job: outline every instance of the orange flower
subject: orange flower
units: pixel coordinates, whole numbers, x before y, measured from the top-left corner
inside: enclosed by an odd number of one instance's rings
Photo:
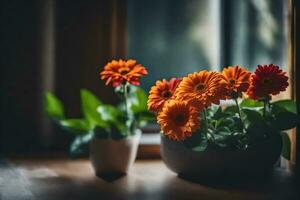
[[[170,100],[170,101],[166,103],[162,110],[159,114],[157,118],[158,122],[159,123],[164,134],[168,137],[173,140],[179,141],[184,140],[192,135],[194,131],[198,129],[200,126],[200,116],[199,111],[188,103],[189,102],[174,100]]]
[[[289,84],[288,83],[288,77],[286,76],[286,72],[283,72],[278,66],[271,64],[269,65],[258,65],[255,72],[254,73],[251,77],[250,82],[250,86],[247,92],[250,98],[257,99],[268,97],[270,97],[270,95],[276,95],[280,93],[281,91],[285,91]]]
[[[247,90],[249,86],[249,81],[251,74],[247,69],[237,66],[234,67],[230,66],[228,67],[223,69],[222,73],[223,77],[227,84],[227,89],[230,96],[228,98],[232,97],[232,96],[236,97],[237,96],[241,93],[247,91]]]
[[[172,98],[178,85],[181,81],[181,78],[173,78],[169,81],[168,81],[164,79],[161,81],[157,81],[155,85],[155,86],[152,87],[149,93],[150,93],[147,104],[148,104],[148,109],[154,112],[160,112],[163,106],[166,101]]]
[[[184,77],[182,81],[179,85],[177,89],[175,94],[177,99],[184,100],[191,102],[195,102],[199,104],[203,105],[207,107],[213,103],[218,104],[220,100],[225,98],[226,94],[226,82],[222,79],[222,75],[216,72],[209,72],[206,70],[197,73],[189,74],[188,77]]]
[[[147,75],[147,71],[141,64],[137,64],[136,61],[131,59],[127,61],[120,59],[119,61],[113,60],[105,65],[104,70],[100,73],[100,77],[102,80],[106,80],[106,85],[112,83],[113,87],[116,87],[123,83],[128,82],[133,85],[138,85],[140,84],[139,79],[141,76]]]

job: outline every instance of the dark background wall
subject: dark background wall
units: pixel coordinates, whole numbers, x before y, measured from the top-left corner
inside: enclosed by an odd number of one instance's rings
[[[37,1],[1,1],[1,145],[3,150],[9,149],[14,150],[28,149],[33,149],[33,144],[37,143],[35,119],[36,119],[36,110],[35,106],[37,103],[38,71],[36,56],[38,51],[38,14]]]
[[[79,93],[80,88],[88,88],[100,97],[103,101],[113,103],[117,101],[110,87],[104,87],[103,82],[99,80],[98,74],[100,70],[110,59],[124,56],[126,48],[125,34],[126,18],[126,9],[121,9],[127,1],[107,0],[71,0],[3,0],[1,4],[1,89],[0,103],[1,111],[1,133],[0,143],[1,151],[5,153],[67,149],[70,141],[70,136],[61,132],[53,126],[43,111],[43,94],[47,89],[53,92],[65,102],[67,115],[77,117],[81,115]],[[111,34],[117,32],[121,34]]]

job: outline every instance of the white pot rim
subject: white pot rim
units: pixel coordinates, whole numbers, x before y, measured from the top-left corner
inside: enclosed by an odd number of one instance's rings
[[[121,138],[117,139],[111,138],[98,138],[94,136],[93,137],[92,139],[95,140],[110,141],[118,141],[127,140],[136,139],[140,138],[142,133],[141,129],[136,129],[135,132],[135,134],[131,135]]]

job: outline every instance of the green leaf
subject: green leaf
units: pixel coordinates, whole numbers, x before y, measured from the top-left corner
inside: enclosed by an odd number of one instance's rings
[[[274,114],[274,116],[275,119],[271,121],[271,123],[273,126],[279,130],[285,130],[290,129],[296,127],[299,122],[298,116],[294,113],[290,112],[281,112]]]
[[[146,111],[142,112],[140,112],[135,114],[135,119],[137,120],[138,124],[139,127],[143,127],[143,126],[147,125],[148,122],[155,122],[155,116],[152,112]]]
[[[235,119],[233,117],[231,118],[222,118],[218,119],[216,124],[215,126],[216,128],[223,127],[229,127],[237,123],[238,122],[233,120]]]
[[[95,137],[99,139],[105,139],[109,138],[116,139],[121,139],[127,136],[125,132],[120,131],[118,127],[114,125],[111,125],[110,127],[104,128],[96,126],[93,131]]]
[[[141,88],[137,87],[131,87],[131,90],[129,96],[130,108],[134,114],[135,113],[147,111],[147,100],[148,98],[146,93]]]
[[[263,107],[263,102],[257,101],[250,99],[243,99],[241,103],[240,102],[240,107],[245,108],[249,108],[253,107],[251,108],[259,107]]]
[[[252,124],[252,123],[256,124],[260,124],[263,123],[263,119],[261,115],[258,111],[249,109],[244,109],[246,108],[242,109],[242,113],[243,112],[245,117],[244,121],[247,121],[248,125]]]
[[[228,116],[228,113],[223,112],[222,108],[220,106],[215,113],[213,117],[215,119],[220,119],[224,118]]]
[[[136,129],[134,128],[139,127],[146,125],[149,121],[154,121],[155,118],[153,114],[148,111],[147,104],[148,97],[144,90],[139,87],[130,85],[129,88],[128,102],[128,106],[130,111],[129,113],[129,117],[127,121],[127,128],[128,126],[130,130]]]
[[[206,149],[208,145],[208,141],[204,133],[200,129],[190,137],[189,136],[186,140],[182,141],[182,144],[186,147],[195,151],[200,151],[200,152],[205,150]]]
[[[221,147],[225,147],[229,145],[230,145],[231,141],[230,141],[232,138],[232,132],[229,128],[225,127],[221,127],[217,129],[216,129],[213,134],[214,141],[217,145]]]
[[[232,105],[234,106],[229,106],[224,109],[225,112],[234,113],[238,113],[238,110],[236,105]]]
[[[215,134],[222,135],[226,136],[231,135],[231,130],[227,127],[221,127],[217,129],[216,129],[214,133]]]
[[[71,132],[80,134],[84,134],[88,133],[91,129],[90,125],[87,120],[83,119],[65,119],[60,121],[60,125],[65,129]]]
[[[99,106],[98,105],[97,111],[100,115],[102,120],[107,122],[111,122],[116,123],[117,121],[118,116],[122,115],[121,114],[121,111],[119,110],[115,107],[111,105],[103,104]]]
[[[102,103],[98,98],[89,91],[86,89],[81,89],[80,94],[81,94],[81,98],[82,110],[85,117],[91,125],[92,126],[96,126],[96,125],[100,126],[104,126],[106,125],[101,118],[99,112],[98,114],[97,109]]]
[[[273,102],[272,105],[277,106],[281,108],[286,110],[287,111],[292,113],[297,114],[297,107],[296,103],[292,100],[278,100],[280,101]]]
[[[136,114],[140,117],[138,118],[142,118],[140,119],[144,120],[142,119],[150,121],[152,120],[153,122],[155,119],[155,114],[151,113],[153,112],[143,111],[145,112],[140,112]]]
[[[124,88],[122,84],[120,85],[116,87],[115,87],[114,91],[118,96],[122,96],[124,93]],[[130,85],[127,86],[130,87]]]
[[[89,143],[93,136],[93,135],[94,134],[90,133],[85,135],[80,135],[76,136],[72,143],[71,143],[69,151],[71,158],[75,159],[81,156],[86,156],[88,155],[89,147]]]
[[[203,140],[207,140],[205,136],[203,131],[199,129],[198,131],[191,135],[193,136],[189,137],[182,141],[182,142],[187,148],[191,149],[199,145],[199,144],[201,145]]]
[[[248,148],[250,142],[249,137],[249,136],[243,133],[239,132],[235,132],[233,135],[233,137],[231,141],[234,147],[241,150],[244,150]]]
[[[62,103],[54,94],[50,92],[46,92],[44,96],[44,108],[47,113],[50,117],[52,117],[56,119],[64,119],[65,115],[64,114],[64,107]]]
[[[287,133],[285,132],[281,132],[282,139],[283,145],[281,154],[285,159],[290,160],[291,150],[291,142],[289,137]]]
[[[206,149],[208,145],[208,141],[206,140],[201,140],[200,144],[199,144],[191,149],[194,151],[201,152],[206,150]]]
[[[104,105],[100,105],[97,109],[97,112],[100,114],[101,118],[105,124],[105,126],[101,126],[101,127],[106,128],[110,128],[110,129],[114,127],[118,129],[118,132],[122,132],[127,133],[127,130],[126,121],[128,121],[123,110],[118,109],[118,108],[111,105],[103,104]]]
[[[129,134],[126,129],[122,130],[121,130],[119,126],[116,126],[114,125],[110,127],[110,132],[112,140],[113,139],[121,139],[125,137],[129,136],[130,132]]]
[[[211,106],[207,108],[207,117],[213,117],[216,113],[217,112],[218,112],[220,108],[221,107],[215,104],[212,104]]]
[[[95,138],[102,139],[107,139],[107,138],[111,137],[110,129],[109,128],[105,128],[97,126],[93,129],[94,136]]]

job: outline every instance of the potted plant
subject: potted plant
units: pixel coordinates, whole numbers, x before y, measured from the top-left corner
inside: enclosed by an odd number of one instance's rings
[[[148,100],[148,109],[155,113],[162,132],[161,156],[167,166],[181,176],[196,179],[218,177],[236,177],[262,174],[271,169],[282,153],[288,158],[288,137],[284,131],[295,127],[298,122],[295,103],[291,100],[284,100],[272,101],[272,97],[285,90],[288,86],[288,77],[278,66],[271,64],[269,65],[259,65],[253,74],[241,66],[227,67],[221,72],[202,71],[193,73],[185,77],[176,79],[157,81],[155,86],[151,88]],[[284,141],[284,149],[281,148]]]
[[[139,78],[147,74],[146,69],[135,61],[131,60],[126,61],[122,60],[116,61],[114,60],[106,65],[100,75],[101,79],[105,80],[107,85],[112,84],[117,94],[121,99],[121,103],[116,106],[106,104],[101,101],[87,89],[82,89],[80,93],[83,118],[78,119],[70,118],[66,118],[64,111],[64,107],[61,101],[50,92],[45,93],[45,109],[48,114],[59,126],[68,131],[77,134],[70,147],[70,155],[73,158],[86,154],[89,146],[89,154],[91,162],[96,174],[100,176],[109,175],[126,174],[136,158],[139,140],[141,133],[140,128],[154,117],[147,109],[147,96],[143,90],[139,87]]]

